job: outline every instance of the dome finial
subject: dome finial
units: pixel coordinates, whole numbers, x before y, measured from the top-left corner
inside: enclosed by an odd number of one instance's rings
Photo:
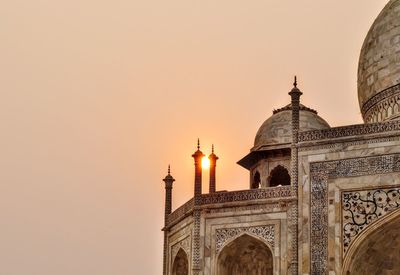
[[[200,141],[198,137],[197,145],[197,149],[200,150]]]
[[[214,152],[214,144],[212,144],[212,155]]]
[[[293,82],[294,87],[298,88],[297,87],[297,77],[295,74],[294,79],[294,84]]]
[[[170,165],[168,165],[168,175],[170,175]]]

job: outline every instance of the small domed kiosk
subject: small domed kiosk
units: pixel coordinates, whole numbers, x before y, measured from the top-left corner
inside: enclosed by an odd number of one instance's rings
[[[261,126],[257,132],[254,143],[254,147],[249,151],[251,152],[237,163],[250,171],[250,189],[272,187],[290,184],[290,160],[291,152],[290,145],[292,141],[292,106],[289,104],[284,107],[273,111],[273,115],[266,120]],[[330,128],[329,124],[318,115],[317,111],[300,104],[299,112],[300,116],[300,131],[320,130]]]

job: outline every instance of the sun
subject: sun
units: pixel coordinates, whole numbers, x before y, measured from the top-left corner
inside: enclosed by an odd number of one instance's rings
[[[208,169],[210,166],[210,161],[208,157],[206,156],[205,155],[202,159],[202,168],[204,169]]]

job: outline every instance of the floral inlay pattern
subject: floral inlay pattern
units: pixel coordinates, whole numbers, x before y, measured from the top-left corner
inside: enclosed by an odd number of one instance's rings
[[[344,192],[342,194],[342,200],[343,234],[343,255],[346,253],[352,242],[355,238],[373,222],[395,209],[400,208],[400,188],[391,188],[389,189],[367,190],[360,191]]]

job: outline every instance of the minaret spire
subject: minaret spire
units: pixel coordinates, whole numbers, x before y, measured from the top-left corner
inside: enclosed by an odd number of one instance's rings
[[[296,89],[297,87],[297,77],[295,74],[294,78],[294,82],[293,85]]]

